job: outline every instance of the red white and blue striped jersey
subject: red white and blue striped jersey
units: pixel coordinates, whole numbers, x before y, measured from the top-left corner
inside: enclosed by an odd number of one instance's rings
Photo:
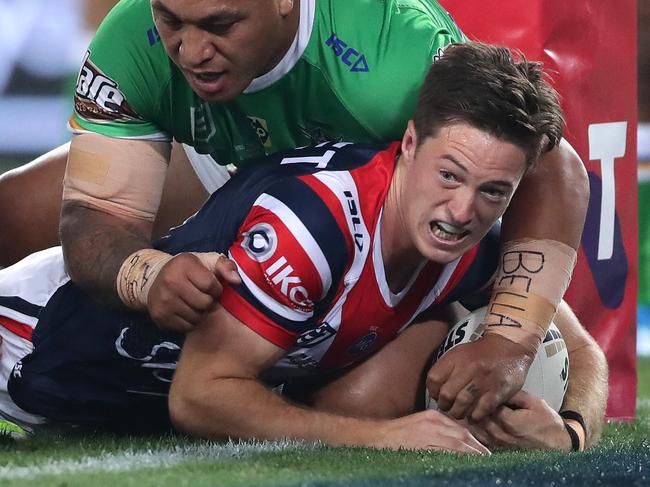
[[[392,178],[398,144],[383,147],[332,143],[271,156],[276,159],[243,170],[212,196],[198,213],[155,245],[172,254],[187,251],[228,253],[239,268],[243,284],[225,288],[220,302],[234,316],[265,339],[286,350],[286,354],[262,379],[272,385],[292,378],[338,370],[362,360],[389,342],[424,310],[471,296],[489,282],[499,260],[498,228],[462,257],[447,265],[424,264],[400,293],[394,294],[388,289],[381,254],[381,211]],[[0,412],[30,424],[40,421],[40,416],[59,421],[93,425],[168,425],[167,393],[185,336],[160,329],[144,313],[110,308],[94,300],[67,278],[60,249],[52,249],[0,271],[0,335],[5,336],[4,356],[13,362],[2,362],[4,374],[0,376]],[[20,330],[32,331],[31,341],[18,335]]]
[[[247,208],[227,248],[211,249],[224,251],[235,261],[242,279],[241,286],[225,288],[220,302],[232,315],[264,338],[287,351],[271,375],[282,376],[340,369],[363,359],[383,347],[427,308],[459,299],[459,291],[466,293],[486,284],[494,271],[498,255],[497,246],[491,245],[492,252],[482,252],[482,262],[476,262],[480,244],[455,261],[443,266],[430,262],[422,266],[402,291],[395,295],[388,287],[381,252],[381,223],[382,207],[392,179],[399,143],[380,148],[339,143],[326,144],[281,155],[275,169],[268,171],[263,187],[241,187],[233,194]],[[213,206],[223,211],[223,198],[215,198],[205,205],[207,214]],[[186,222],[185,231],[192,223],[204,227],[210,219],[199,213],[195,222]],[[245,194],[247,189],[253,190],[255,195]]]

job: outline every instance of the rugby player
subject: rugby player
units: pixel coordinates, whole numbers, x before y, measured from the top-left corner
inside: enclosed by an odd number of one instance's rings
[[[67,278],[58,250],[37,254],[3,272],[5,315],[30,312],[39,323],[33,336],[34,351],[15,365],[9,384],[12,399],[22,410],[55,420],[86,424],[161,425],[168,419],[166,396],[171,379],[169,410],[175,426],[198,436],[273,439],[289,437],[335,444],[398,448],[431,448],[467,452],[486,452],[470,433],[436,410],[412,414],[421,400],[422,380],[429,358],[446,335],[446,325],[429,319],[446,305],[486,287],[499,261],[498,235],[483,238],[505,210],[526,170],[562,136],[562,118],[557,100],[536,64],[513,60],[506,49],[471,43],[455,45],[430,69],[413,122],[409,122],[401,142],[382,147],[332,142],[273,156],[264,164],[244,169],[212,197],[198,213],[155,246],[168,254],[227,252],[243,278],[240,285],[225,283],[220,302],[184,340],[183,351],[172,379],[183,337],[157,328],[144,313],[106,309]],[[562,311],[557,325],[574,320],[567,337],[570,348],[588,354],[597,374],[577,373],[580,394],[570,385],[568,407],[581,410],[586,429],[572,429],[581,449],[597,431],[603,408],[603,355],[573,317]],[[549,411],[552,434],[537,443],[568,450],[572,444],[561,419]],[[284,383],[284,393],[313,407],[298,407],[268,388]],[[20,276],[38,276],[48,292]],[[491,423],[485,425],[486,435],[497,435]]]
[[[212,0],[206,1],[130,0],[121,2],[106,19],[90,47],[79,77],[72,126],[74,130],[66,176],[60,234],[71,279],[103,300],[146,311],[161,327],[187,332],[214,306],[220,291],[219,277],[236,280],[228,266],[216,263],[216,276],[194,256],[173,257],[150,251],[153,226],[169,160],[171,139],[184,143],[213,163],[242,165],[263,154],[325,140],[381,141],[398,139],[415,104],[416,93],[430,63],[441,55],[443,46],[464,37],[445,11],[434,1],[415,0],[366,3],[304,0]],[[483,339],[449,353],[436,365],[430,379],[441,408],[459,417],[470,414],[477,420],[510,397],[522,385],[525,373],[567,286],[586,211],[588,184],[582,163],[564,141],[544,156],[544,169],[527,175],[515,204],[504,217],[505,248],[527,259],[544,254],[544,266],[514,278],[501,269],[493,302],[501,313],[488,315],[489,329]],[[3,213],[22,228],[4,221],[12,242],[19,242],[21,233],[29,233],[21,210],[27,203],[0,187],[12,210]],[[170,191],[192,209],[206,193],[187,182],[190,171],[176,171],[172,179],[183,186]],[[148,265],[163,271],[142,291],[134,292],[131,262],[145,259]],[[53,185],[52,166],[41,171]],[[14,180],[20,195],[33,192]],[[524,262],[520,270],[532,268],[536,262]],[[450,226],[439,231],[454,234]],[[211,166],[200,166],[203,175]]]

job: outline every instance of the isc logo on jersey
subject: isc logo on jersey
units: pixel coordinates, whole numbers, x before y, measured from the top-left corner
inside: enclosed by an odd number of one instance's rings
[[[82,118],[95,122],[124,121],[136,120],[140,118],[132,107],[127,102],[124,95],[118,88],[117,83],[109,78],[96,66],[89,59],[90,51],[87,51],[84,60],[77,82],[75,97],[75,109]]]
[[[300,277],[294,274],[294,269],[285,256],[276,252],[278,245],[278,238],[275,229],[267,223],[259,223],[243,234],[242,246],[250,258],[259,263],[264,264],[263,269],[268,282],[296,307],[303,310],[309,310],[313,307],[313,303],[309,298],[308,291],[302,284]]]

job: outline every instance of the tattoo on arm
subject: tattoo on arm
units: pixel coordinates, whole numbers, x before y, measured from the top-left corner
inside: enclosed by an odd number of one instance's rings
[[[131,222],[123,218],[117,217],[83,203],[75,201],[64,201],[62,209],[60,234],[66,265],[73,281],[90,292],[99,299],[110,304],[122,305],[117,294],[116,285],[117,274],[125,259],[136,250],[151,246],[150,236],[151,223]]]

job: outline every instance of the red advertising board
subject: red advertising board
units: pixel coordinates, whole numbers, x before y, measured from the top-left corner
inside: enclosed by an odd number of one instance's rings
[[[566,297],[583,323],[605,351],[610,367],[608,417],[627,420],[634,418],[636,403],[636,319],[638,263],[637,258],[637,186],[636,135],[637,113],[636,38],[636,0],[526,0],[440,0],[470,39],[502,44],[523,51],[528,58],[543,61],[562,97],[567,123],[565,136],[581,156],[589,173],[591,195],[585,230],[574,276]]]

